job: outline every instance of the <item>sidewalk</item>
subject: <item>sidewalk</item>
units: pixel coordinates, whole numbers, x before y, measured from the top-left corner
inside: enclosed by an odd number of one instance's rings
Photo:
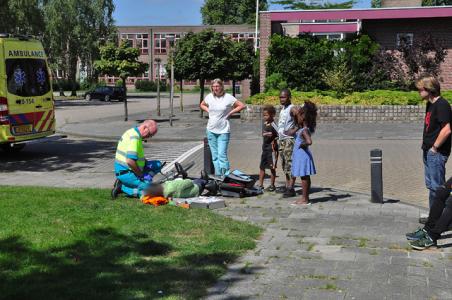
[[[365,195],[330,189],[314,189],[311,199],[313,204],[305,208],[289,206],[290,200],[282,199],[275,193],[265,194],[261,197],[246,199],[232,199],[228,201],[228,207],[217,212],[235,219],[249,221],[266,229],[256,248],[231,265],[227,274],[210,290],[207,299],[374,299],[452,299],[452,239],[440,241],[446,248],[438,249],[434,247],[423,251],[411,251],[404,234],[418,228],[417,220],[422,209],[401,203],[372,204]]]
[[[450,238],[442,241],[443,248],[434,248],[421,252],[410,250],[404,233],[413,231],[419,226],[417,222],[420,212],[426,212],[424,191],[420,159],[417,155],[420,130],[416,124],[320,124],[313,149],[319,173],[313,180],[312,205],[304,208],[289,206],[292,200],[282,199],[277,194],[267,193],[259,197],[243,199],[226,199],[228,207],[217,212],[235,219],[248,221],[266,228],[255,250],[249,252],[229,267],[229,271],[209,292],[209,299],[452,299],[452,250]],[[70,135],[98,138],[115,141],[127,129],[135,125],[140,119],[153,118],[159,122],[159,134],[149,142],[173,141],[175,145],[189,141],[203,141],[207,119],[200,119],[194,107],[183,113],[176,111],[176,120],[172,128],[165,117],[157,118],[153,115],[139,114],[131,115],[129,123],[115,117],[98,120],[94,122],[67,124],[60,129]],[[259,122],[242,122],[234,118],[232,122],[232,137],[230,147],[230,159],[233,166],[251,174],[257,174],[261,143]],[[384,185],[386,198],[401,199],[390,195],[403,192],[407,199],[419,200],[418,206],[396,201],[389,201],[383,205],[370,203],[368,194],[369,172],[368,150],[380,146],[384,151]],[[201,149],[187,159],[197,163],[190,173],[197,176],[203,165],[203,153]],[[348,192],[342,190],[356,190],[364,193]],[[168,111],[162,111],[162,116],[168,116]]]

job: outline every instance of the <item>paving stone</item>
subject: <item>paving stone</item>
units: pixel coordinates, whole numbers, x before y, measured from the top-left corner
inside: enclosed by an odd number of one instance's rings
[[[284,210],[284,214],[268,207],[256,208],[237,206],[234,212],[248,215],[249,219],[258,220],[265,231],[255,250],[247,253],[240,261],[243,265],[247,260],[255,267],[263,267],[246,280],[237,274],[230,290],[230,297],[240,296],[240,290],[251,284],[265,293],[244,293],[252,299],[345,299],[424,299],[418,295],[427,296],[433,289],[441,290],[443,294],[436,293],[438,299],[447,299],[449,291],[449,276],[452,272],[452,255],[442,249],[437,249],[419,252],[412,252],[405,238],[405,233],[416,228],[417,220],[408,220],[408,214],[418,216],[418,209],[399,203],[390,208],[392,204],[374,205],[361,197],[352,195],[352,200],[344,200],[339,207],[336,202],[326,202],[315,204],[308,210]],[[276,220],[268,222],[269,215]],[[355,214],[347,213],[348,209]]]

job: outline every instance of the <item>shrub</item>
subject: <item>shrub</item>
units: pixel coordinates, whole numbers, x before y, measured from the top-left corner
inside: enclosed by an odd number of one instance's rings
[[[135,89],[139,91],[149,92],[150,91],[156,91],[156,86],[154,82],[153,81],[145,80],[137,80],[135,83]]]
[[[271,44],[269,48],[270,56],[267,62],[267,70],[268,74],[279,73],[287,83],[290,88],[302,90],[325,89],[324,83],[320,80],[322,72],[330,66],[334,55],[333,42],[325,39],[318,39],[317,37],[309,35],[301,35],[296,38],[274,34],[271,39]]]
[[[274,90],[280,90],[288,87],[288,86],[287,82],[283,79],[283,75],[279,73],[274,73],[272,74],[266,78],[265,85],[265,91]]]
[[[398,50],[400,51],[403,64],[407,67],[400,69],[404,72],[403,81],[409,84],[408,88],[414,89],[414,82],[420,75],[425,73],[438,76],[440,72],[440,66],[445,59],[448,53],[445,41],[436,38],[429,34],[422,33],[424,34],[416,35],[415,39],[411,42],[407,39],[401,38]]]
[[[377,105],[423,105],[424,101],[420,97],[417,91],[411,91],[375,90],[374,91],[356,92],[352,93],[341,98],[337,97],[336,92],[332,91],[316,91],[306,92],[292,91],[292,103],[300,105],[304,103],[305,100],[309,100],[319,105],[366,105],[370,106]],[[257,94],[246,100],[247,104],[266,105],[266,104],[279,105],[279,94],[276,90],[265,93]],[[445,91],[441,95],[451,103],[452,103],[452,91]]]
[[[355,78],[352,72],[349,68],[345,59],[339,57],[331,69],[327,70],[326,69],[322,75],[322,78],[326,85],[331,89],[337,92],[337,97],[342,97],[346,93],[351,92],[355,86]]]

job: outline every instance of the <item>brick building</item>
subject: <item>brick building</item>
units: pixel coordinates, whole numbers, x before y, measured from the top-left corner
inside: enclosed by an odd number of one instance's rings
[[[386,49],[395,51],[400,38],[416,39],[417,35],[426,33],[445,41],[448,52],[446,59],[442,66],[441,78],[443,89],[452,89],[452,6],[444,6],[440,7],[414,7],[392,8],[364,9],[320,10],[267,11],[260,13],[260,85],[262,90],[265,84],[266,72],[265,63],[269,54],[268,50],[271,34],[281,34],[296,36],[301,33],[307,33],[324,37],[330,39],[342,39],[349,35],[353,35],[357,33],[366,33]]]
[[[166,67],[171,48],[184,35],[189,32],[199,32],[207,28],[212,28],[229,36],[236,41],[249,41],[254,43],[255,39],[255,28],[251,25],[217,25],[213,26],[118,26],[119,40],[129,40],[132,46],[140,49],[141,53],[140,60],[149,64],[149,69],[140,77],[132,77],[128,78],[127,85],[133,85],[139,79],[155,81],[159,75],[161,80],[167,80]],[[119,78],[109,77],[104,78],[109,85],[113,83]],[[193,86],[197,84],[196,82],[184,81],[184,85]],[[160,59],[160,70],[157,69],[157,64],[156,59]]]

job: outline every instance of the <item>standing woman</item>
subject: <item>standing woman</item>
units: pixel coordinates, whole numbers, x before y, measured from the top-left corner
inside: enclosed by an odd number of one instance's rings
[[[209,114],[209,120],[207,126],[207,136],[209,145],[211,150],[212,158],[215,170],[215,175],[222,176],[229,174],[230,170],[230,166],[227,154],[230,137],[230,126],[229,119],[232,114],[239,112],[245,108],[244,104],[228,93],[225,93],[223,81],[219,79],[215,79],[212,83],[211,88],[211,93],[207,95],[200,105],[201,109]]]

